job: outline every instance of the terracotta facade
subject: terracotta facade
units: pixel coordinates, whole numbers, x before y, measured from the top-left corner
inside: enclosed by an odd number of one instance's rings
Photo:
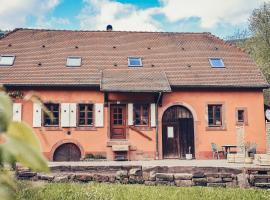
[[[41,143],[43,153],[49,160],[53,160],[53,156],[57,148],[61,145],[67,143],[74,143],[81,150],[81,160],[88,154],[99,154],[103,155],[109,160],[113,160],[115,155],[112,149],[112,145],[129,145],[128,159],[133,160],[147,160],[156,159],[157,154],[159,159],[163,159],[162,134],[162,117],[165,111],[170,107],[175,105],[179,105],[188,109],[193,114],[194,127],[195,159],[207,159],[212,158],[211,142],[213,142],[221,146],[225,144],[236,144],[237,140],[236,131],[237,126],[236,111],[237,108],[245,108],[248,122],[244,124],[245,141],[255,142],[257,145],[257,152],[266,152],[266,137],[263,102],[263,94],[261,90],[174,90],[169,93],[164,93],[161,100],[161,105],[157,106],[158,114],[157,128],[149,126],[145,127],[137,127],[146,137],[131,129],[126,124],[126,140],[110,140],[110,117],[109,109],[111,104],[122,104],[143,102],[148,104],[156,102],[155,93],[108,93],[106,98],[104,93],[96,90],[76,89],[71,89],[67,90],[61,89],[39,89],[34,92],[45,102],[62,103],[100,103],[105,104],[104,109],[104,120],[103,127],[70,127],[64,128],[59,125],[59,127],[39,127],[34,129]],[[208,124],[207,105],[213,103],[222,103],[223,109],[222,117],[223,125],[221,128],[209,128]],[[24,102],[18,98],[13,101],[18,103],[22,102],[22,119],[32,127],[33,125],[33,102]],[[156,130],[158,130],[158,143],[156,140]],[[30,90],[20,90],[25,94]],[[156,150],[158,144],[158,155]],[[107,97],[108,102],[105,102]]]

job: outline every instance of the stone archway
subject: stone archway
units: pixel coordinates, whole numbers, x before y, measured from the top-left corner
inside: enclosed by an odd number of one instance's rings
[[[189,109],[184,106],[180,105],[174,105],[167,108],[164,112],[162,118],[162,143],[163,149],[162,153],[164,158],[174,158],[181,159],[185,158],[185,154],[189,153],[189,148],[194,157],[195,156],[194,125],[194,119],[192,113]]]

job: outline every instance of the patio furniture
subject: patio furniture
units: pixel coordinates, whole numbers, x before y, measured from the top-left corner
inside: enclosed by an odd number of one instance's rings
[[[225,158],[227,158],[228,153],[238,153],[235,151],[231,151],[231,148],[236,148],[237,146],[236,145],[226,144],[227,145],[223,145],[222,147],[224,150]]]
[[[212,152],[213,160],[215,157],[215,155],[217,155],[217,159],[220,159],[219,153],[220,155],[220,153],[224,155],[224,151],[219,148],[217,144],[213,143],[211,143]]]

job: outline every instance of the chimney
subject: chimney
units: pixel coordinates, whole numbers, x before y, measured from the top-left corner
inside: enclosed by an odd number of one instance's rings
[[[112,25],[107,25],[106,30],[108,31],[112,31],[113,29]]]

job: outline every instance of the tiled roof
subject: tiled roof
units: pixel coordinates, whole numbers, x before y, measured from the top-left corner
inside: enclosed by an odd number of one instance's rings
[[[0,54],[12,54],[16,56],[15,62],[12,67],[0,67],[0,83],[7,85],[46,85],[99,86],[101,81],[101,73],[103,70],[128,69],[127,58],[130,56],[142,57],[143,63],[143,68],[137,69],[142,71],[150,69],[161,73],[163,71],[166,75],[171,87],[266,87],[268,84],[258,67],[246,53],[232,45],[228,44],[214,36],[208,33],[171,33],[155,32],[83,31],[47,30],[23,29],[18,29],[7,34],[4,38],[0,39]],[[82,56],[82,67],[65,67],[67,56]],[[218,69],[211,68],[208,59],[211,57],[222,57],[226,67]],[[124,79],[128,82],[133,80],[129,79]]]
[[[116,91],[145,92],[170,92],[171,90],[170,85],[167,79],[166,74],[162,71],[157,71],[153,69],[142,69],[139,68],[135,69],[110,69],[102,71],[101,86],[101,91]]]

